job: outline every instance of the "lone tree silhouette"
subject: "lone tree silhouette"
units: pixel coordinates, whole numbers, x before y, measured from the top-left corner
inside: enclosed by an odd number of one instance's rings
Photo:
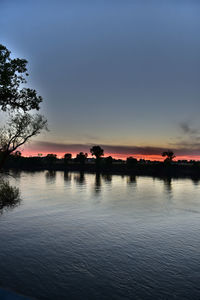
[[[0,44],[0,110],[8,113],[8,119],[5,126],[0,129],[0,169],[2,168],[8,156],[15,151],[32,137],[38,135],[43,129],[47,129],[47,120],[40,114],[33,115],[30,111],[39,110],[39,106],[42,101],[42,97],[37,95],[35,90],[28,88],[22,88],[20,87],[26,83],[26,77],[28,76],[27,69],[27,61],[24,59],[11,59],[10,55],[11,53],[6,47]]]
[[[98,159],[102,156],[104,156],[104,150],[99,146],[93,146],[90,150],[91,154],[97,158],[95,159]]]
[[[99,146],[93,146],[90,150],[91,154],[96,157],[96,168],[98,169],[100,164],[101,156],[105,155],[104,154],[104,150]]]
[[[167,158],[163,161],[166,162],[172,162],[173,160],[176,156],[173,154],[175,153],[169,150],[167,151],[162,153],[162,156]]]

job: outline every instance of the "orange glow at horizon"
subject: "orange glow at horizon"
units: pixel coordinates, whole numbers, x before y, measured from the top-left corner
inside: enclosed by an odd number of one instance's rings
[[[119,159],[126,160],[128,156],[129,157],[133,157],[139,160],[139,159],[143,159],[153,161],[164,161],[165,158],[160,155],[152,155],[134,154],[134,155],[130,153],[125,155],[123,154],[110,153],[106,152],[105,153],[103,157],[106,157],[111,156],[115,159]],[[174,161],[181,160],[200,160],[200,155],[177,155]],[[58,158],[63,158],[66,152],[58,152],[44,151],[46,152],[41,152],[42,156],[43,157],[50,153],[58,154],[57,155]],[[38,156],[38,152],[33,151],[24,151],[26,150],[22,151],[22,156],[29,157],[34,156]],[[72,154],[72,158],[75,158],[76,156],[79,152],[68,152]],[[88,158],[92,158],[91,154],[88,153]]]

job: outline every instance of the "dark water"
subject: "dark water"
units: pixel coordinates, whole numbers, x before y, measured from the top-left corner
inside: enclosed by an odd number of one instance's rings
[[[96,176],[91,174],[67,173],[60,172],[52,173],[46,172],[26,173],[15,174],[11,182],[20,187],[22,195],[22,201],[18,207],[3,211],[0,215],[0,286],[37,299],[200,299],[200,183],[189,179],[174,180],[166,179],[154,179],[150,177],[108,176]]]

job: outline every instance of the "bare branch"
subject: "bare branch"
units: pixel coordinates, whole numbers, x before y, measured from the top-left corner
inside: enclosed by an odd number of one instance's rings
[[[5,151],[9,153],[11,153],[28,141],[31,137],[38,135],[43,129],[47,129],[47,120],[41,115],[40,114],[32,115],[28,113],[18,113],[14,115],[13,115],[8,122],[7,126],[0,128],[0,152],[4,152]]]

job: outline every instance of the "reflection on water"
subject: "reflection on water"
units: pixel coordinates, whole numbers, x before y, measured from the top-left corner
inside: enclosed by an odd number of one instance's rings
[[[199,250],[200,244],[200,185],[198,180],[190,179],[155,178],[148,177],[102,174],[89,174],[81,172],[36,172],[32,173],[22,172],[16,179],[10,177],[11,184],[19,186],[23,200],[21,204],[14,209],[7,211],[0,216],[0,285],[36,299],[173,299],[200,299],[199,276],[200,254]]]
[[[3,214],[4,211],[7,211],[12,209],[16,207],[20,204],[20,200],[21,201],[19,192],[17,188],[9,185],[8,181],[4,181],[0,176],[0,215]]]
[[[170,194],[172,193],[172,179],[170,177],[166,177],[162,179],[164,184],[165,191]]]
[[[22,199],[18,198],[16,199],[15,199],[11,201],[1,201],[1,198],[0,201],[0,215],[4,213],[3,212],[13,209],[20,205],[21,200]]]
[[[103,174],[102,177],[106,183],[110,184],[112,181],[112,175],[110,174]]]
[[[70,173],[67,171],[65,171],[64,174],[64,181],[67,182],[71,182],[72,177],[71,173]]]
[[[101,174],[100,173],[96,173],[95,176],[95,189],[94,189],[96,194],[100,193],[101,189],[102,182],[101,179]]]
[[[56,179],[56,171],[50,170],[52,171],[46,171],[46,173],[45,174],[47,183],[53,183],[51,184],[55,183]]]
[[[84,172],[80,172],[79,174],[75,174],[74,176],[74,180],[80,185],[84,185],[85,183],[85,176]]]
[[[198,186],[200,183],[200,178],[194,177],[192,177],[193,184],[196,186]]]
[[[127,177],[127,184],[129,185],[136,186],[137,182],[136,180],[136,176],[132,175],[128,176]]]

